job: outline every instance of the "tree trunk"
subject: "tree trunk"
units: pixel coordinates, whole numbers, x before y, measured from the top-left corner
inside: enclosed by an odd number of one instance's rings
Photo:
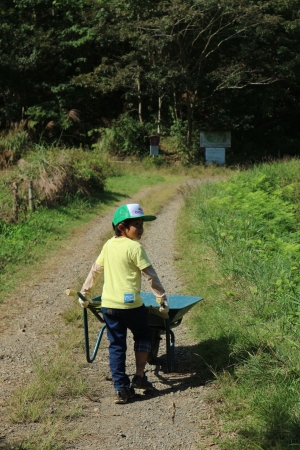
[[[187,143],[188,147],[191,147],[192,141],[193,120],[193,104],[190,93],[191,92],[187,91],[187,100],[188,116],[188,120],[187,139]]]
[[[140,78],[139,76],[137,80],[138,94],[138,99],[139,103],[138,104],[138,114],[140,123],[143,123],[142,112],[142,108],[141,93],[141,89]]]
[[[174,117],[177,122],[178,119],[177,104],[176,96],[176,92],[174,87],[173,91],[174,107],[173,105],[174,111]]]
[[[161,115],[162,99],[161,95],[160,97],[159,95],[158,102],[158,114],[157,129],[157,133],[160,134]]]

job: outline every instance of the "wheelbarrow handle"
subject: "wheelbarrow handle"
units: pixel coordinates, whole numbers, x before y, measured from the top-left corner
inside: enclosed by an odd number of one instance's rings
[[[88,308],[101,323],[105,323],[104,319],[101,317],[99,313],[95,307],[97,304],[97,302],[93,303],[94,302],[90,302],[87,308]],[[68,289],[64,292],[69,296],[76,296],[80,297],[83,301],[87,301],[87,300],[84,295],[79,292],[75,291],[77,290]],[[85,307],[84,310],[86,309]]]
[[[77,290],[68,289],[65,291],[66,295],[71,296],[76,296],[80,297],[83,301],[87,301],[87,300],[81,293],[76,291]]]

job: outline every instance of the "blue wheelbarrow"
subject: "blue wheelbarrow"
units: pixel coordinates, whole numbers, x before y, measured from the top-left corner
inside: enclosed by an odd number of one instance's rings
[[[141,292],[143,302],[148,309],[148,322],[151,329],[151,352],[149,353],[148,364],[155,364],[162,335],[166,335],[166,349],[167,371],[171,373],[174,369],[175,355],[175,336],[172,329],[177,327],[181,324],[183,317],[192,307],[204,298],[198,297],[173,294],[168,295],[169,311],[168,318],[164,318],[159,314],[155,296],[151,293]],[[87,362],[91,363],[95,360],[104,331],[106,327],[105,322],[101,313],[101,296],[94,298],[88,308],[83,308],[84,337],[85,339],[85,350]],[[101,326],[96,341],[91,355],[90,350],[88,320],[88,310],[92,313],[101,324]],[[86,302],[86,298],[79,292],[68,289],[66,292],[67,295],[77,296]]]

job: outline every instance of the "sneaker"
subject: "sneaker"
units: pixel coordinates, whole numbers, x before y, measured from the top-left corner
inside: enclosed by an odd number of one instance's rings
[[[149,391],[154,389],[154,388],[151,382],[147,380],[147,378],[145,374],[144,375],[143,377],[142,377],[138,375],[134,375],[131,385],[133,388],[149,390]]]
[[[123,404],[127,403],[127,401],[133,397],[134,397],[135,393],[134,389],[132,387],[128,388],[124,388],[120,391],[116,391],[114,404]]]

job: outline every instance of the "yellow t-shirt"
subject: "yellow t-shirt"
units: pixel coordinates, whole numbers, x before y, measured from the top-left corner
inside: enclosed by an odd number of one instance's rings
[[[119,238],[113,237],[105,243],[99,256],[95,263],[104,267],[104,283],[102,295],[102,306],[110,308],[129,309],[141,306],[143,302],[140,294],[141,286],[141,270],[151,265],[145,251],[139,242],[125,237]]]

